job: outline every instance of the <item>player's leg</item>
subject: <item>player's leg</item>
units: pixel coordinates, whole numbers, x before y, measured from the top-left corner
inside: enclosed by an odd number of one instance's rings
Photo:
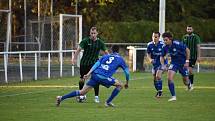
[[[107,100],[106,102],[109,104],[110,103],[111,103],[114,98],[118,95],[122,88],[123,87],[121,82],[117,80],[115,80],[115,85],[114,83],[115,88],[112,92],[110,96]]]
[[[95,100],[94,98],[95,103],[99,103],[100,102],[99,99],[99,84],[98,84],[94,86]],[[89,72],[93,65],[90,65],[86,67],[85,70],[86,70],[85,73],[86,71],[85,75],[86,74]]]
[[[88,72],[91,68],[91,66],[81,65],[80,66],[80,75],[79,86],[79,90],[83,90],[81,89],[83,88],[85,83],[85,79],[83,78],[85,74],[89,73]],[[80,95],[80,97],[77,97],[77,101],[80,102],[84,102],[82,101],[86,100],[86,95]]]
[[[158,87],[156,81],[156,70],[153,66],[152,70],[153,80],[154,86],[156,90],[157,91],[158,91]]]
[[[156,75],[156,85],[158,90],[157,91],[156,97],[159,98],[162,96],[162,77],[161,79],[163,71],[164,70],[157,70]]]
[[[94,87],[95,97],[95,101],[94,99],[95,103],[99,103],[100,102],[99,99],[99,84]]]
[[[82,90],[84,86],[85,82],[86,81],[82,78],[80,78],[79,85],[79,90]],[[82,101],[86,100],[86,95],[81,95],[77,97],[77,101],[80,102],[84,102]]]
[[[174,76],[177,71],[177,66],[172,64],[169,66],[168,74],[167,72],[168,80],[168,86],[172,97],[167,101],[175,101],[176,99],[176,95],[175,91],[174,80],[173,81],[174,77]]]
[[[189,74],[188,68],[181,67],[179,70],[179,72],[182,76],[183,77],[183,81],[184,85],[186,85],[188,90],[192,91],[190,90],[192,90],[191,87],[191,83],[188,76]]]
[[[92,89],[92,87],[87,85],[86,85],[81,89],[83,90],[78,90],[72,91],[72,92],[62,96],[57,96],[56,106],[59,106],[62,101],[68,98],[77,97],[75,96],[85,95],[88,91]]]
[[[110,107],[114,107],[114,103],[113,105],[112,101],[119,93],[123,87],[121,82],[118,80],[114,78],[110,77],[111,78],[101,79],[99,80],[102,85],[108,88],[111,86],[115,86],[115,87],[108,99],[106,100],[105,105],[106,106]]]
[[[191,83],[191,89],[193,89],[193,83],[194,79],[193,68],[196,62],[196,60],[190,60],[189,67],[189,79]]]
[[[89,72],[85,70],[86,66],[82,65],[80,65],[80,75],[79,86],[79,90],[80,90],[84,87],[85,81],[86,80],[82,77],[87,73]]]

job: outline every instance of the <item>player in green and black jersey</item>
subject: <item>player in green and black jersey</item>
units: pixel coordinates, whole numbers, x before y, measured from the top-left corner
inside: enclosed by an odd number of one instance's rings
[[[81,90],[83,88],[85,81],[83,77],[84,75],[88,73],[88,72],[91,68],[96,62],[98,60],[100,51],[101,51],[102,54],[107,54],[108,52],[106,47],[102,39],[98,37],[97,38],[98,33],[96,27],[92,27],[90,30],[90,36],[85,38],[81,41],[79,46],[76,51],[72,59],[72,64],[75,64],[77,60],[77,57],[81,50],[84,50],[83,55],[81,59],[80,66],[80,74],[79,89]],[[99,85],[98,85],[94,88],[95,94],[95,102],[98,103],[99,103],[99,96],[98,98],[99,92]],[[83,97],[79,98],[82,99]]]
[[[188,34],[185,34],[182,38],[182,42],[185,43],[190,50],[189,68],[189,78],[191,82],[192,86],[191,88],[193,89],[193,85],[194,75],[192,71],[193,68],[196,62],[196,61],[200,62],[200,45],[201,41],[199,36],[197,34],[193,33],[193,27],[189,25],[189,27],[188,25],[186,29],[187,33]]]

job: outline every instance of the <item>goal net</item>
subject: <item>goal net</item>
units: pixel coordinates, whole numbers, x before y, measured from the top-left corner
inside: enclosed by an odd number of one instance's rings
[[[82,36],[82,17],[81,15],[61,14],[59,15],[61,16],[53,17],[48,17],[42,18],[39,20],[32,20],[28,23],[30,23],[29,30],[31,37],[31,38],[27,40],[30,42],[36,43],[36,46],[34,43],[34,46],[28,46],[28,48],[27,50],[53,50],[70,50],[75,48],[77,43],[81,40]]]

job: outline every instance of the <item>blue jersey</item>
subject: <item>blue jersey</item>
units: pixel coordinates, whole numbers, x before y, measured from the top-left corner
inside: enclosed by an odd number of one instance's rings
[[[99,64],[96,69],[95,69],[93,73],[101,75],[105,77],[111,77],[116,71],[120,66],[124,71],[127,70],[128,70],[128,68],[123,58],[117,53],[112,53],[114,54],[105,55],[101,58],[98,60],[97,65],[99,62]]]
[[[184,44],[178,41],[174,40],[173,42],[172,40],[172,45],[166,45],[163,50],[162,53],[163,58],[166,54],[169,54],[171,58],[171,64],[181,65],[185,64],[186,60],[186,50],[187,46]]]
[[[154,61],[153,66],[156,67],[160,66],[161,65],[160,61],[160,57],[162,54],[162,50],[165,45],[162,41],[160,41],[156,44],[152,41],[148,43],[147,46],[147,53],[152,56],[150,57],[155,60]],[[167,61],[166,63],[167,60],[165,60],[165,64],[167,64]]]

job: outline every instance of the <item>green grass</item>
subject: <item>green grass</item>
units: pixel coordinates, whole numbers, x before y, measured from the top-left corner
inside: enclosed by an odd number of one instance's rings
[[[203,73],[195,74],[195,89],[191,92],[186,91],[181,78],[177,73],[175,80],[177,98],[177,102],[169,102],[167,101],[170,96],[170,94],[167,86],[166,75],[164,75],[164,96],[158,100],[154,98],[155,90],[153,86],[152,77],[150,73],[132,73],[131,76],[132,80],[127,90],[123,89],[119,95],[115,98],[113,102],[118,107],[112,108],[105,108],[104,103],[105,99],[109,96],[114,87],[108,89],[100,86],[100,96],[101,104],[95,104],[93,100],[94,98],[94,91],[90,91],[87,95],[87,102],[83,103],[78,103],[73,99],[64,100],[60,107],[55,107],[55,97],[58,95],[62,95],[79,88],[77,87],[68,87],[71,86],[77,86],[78,77],[67,78],[25,82],[21,83],[14,83],[0,86],[0,121],[214,121],[215,117],[215,78],[215,73]],[[123,74],[116,74],[116,77],[123,80],[124,78]],[[64,87],[54,87],[56,86],[66,86]],[[40,86],[38,87],[31,87],[33,86]]]

